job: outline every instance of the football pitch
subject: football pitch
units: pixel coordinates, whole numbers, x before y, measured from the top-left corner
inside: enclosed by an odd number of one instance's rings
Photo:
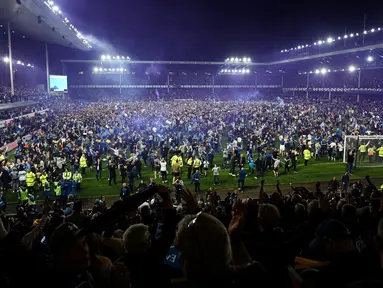
[[[329,181],[335,176],[339,182],[346,169],[346,165],[340,161],[336,162],[331,162],[326,159],[317,160],[311,159],[307,167],[304,166],[304,162],[301,155],[298,159],[297,174],[290,170],[290,173],[284,173],[283,163],[279,170],[280,176],[275,178],[271,170],[263,177],[258,179],[254,179],[254,175],[248,175],[245,182],[245,193],[250,195],[259,191],[260,182],[264,178],[266,186],[274,186],[278,179],[282,185],[291,183],[295,186],[313,183],[318,181],[323,182]],[[121,178],[117,173],[117,185],[109,186],[108,179],[108,170],[104,169],[102,175],[102,181],[96,181],[96,175],[94,169],[87,168],[81,184],[81,190],[78,197],[85,199],[93,199],[102,196],[110,197],[119,195],[121,186]],[[214,185],[212,172],[210,168],[207,177],[201,176],[201,191],[205,191],[211,187],[214,190],[223,192],[237,190],[238,186],[238,177],[229,175],[229,169],[224,170],[220,170],[220,185]],[[370,167],[366,166],[355,169],[350,177],[351,182],[362,179],[368,174],[373,180],[378,187],[383,183],[383,167]],[[142,178],[146,184],[154,174],[150,167],[146,167],[142,166]],[[183,166],[182,179],[186,187],[194,192],[194,186],[187,178],[187,168]],[[9,192],[7,196],[8,202],[17,202],[17,196],[13,193]],[[214,162],[218,165],[222,165],[222,158],[221,153],[214,158]],[[168,181],[167,185],[172,188],[172,176],[168,174]],[[134,184],[136,190],[140,180],[135,180]],[[156,183],[161,185],[161,180],[157,178]],[[245,169],[249,174],[248,165],[245,165]],[[172,170],[168,165],[168,171]],[[327,187],[322,187],[322,189],[327,189]],[[39,193],[41,198],[43,193]],[[239,171],[237,167],[236,173]]]

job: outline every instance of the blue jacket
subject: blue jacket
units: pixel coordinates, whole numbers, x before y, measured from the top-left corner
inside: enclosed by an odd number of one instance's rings
[[[238,174],[238,179],[242,181],[243,180],[245,180],[246,176],[246,171],[244,170],[240,170]]]
[[[194,174],[193,174],[191,183],[200,183],[200,178],[201,174],[200,173],[196,173]]]
[[[124,199],[128,197],[129,196],[128,189],[126,187],[122,187],[124,188],[121,188],[120,195],[121,198]]]

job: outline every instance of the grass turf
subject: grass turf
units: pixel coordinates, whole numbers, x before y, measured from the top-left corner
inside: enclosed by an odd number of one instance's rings
[[[313,183],[317,181],[329,181],[335,176],[339,181],[344,173],[346,168],[346,164],[339,162],[330,162],[323,159],[318,161],[311,159],[307,167],[304,167],[302,156],[298,160],[297,174],[292,172],[285,174],[284,169],[280,167],[280,175],[278,179],[281,184],[298,183]],[[95,170],[87,168],[81,184],[80,198],[96,198],[102,195],[109,196],[115,196],[120,194],[121,178],[117,175],[117,185],[108,186],[108,171],[105,169],[102,176],[103,178],[101,182],[96,181]],[[208,170],[208,177],[201,177],[201,191],[207,190],[211,187],[216,190],[224,191],[237,189],[237,184],[238,177],[229,176],[229,170],[220,170],[220,176],[221,184],[215,186],[213,182],[212,170]],[[370,175],[373,179],[382,178],[379,184],[383,183],[383,166],[381,167],[361,167],[356,169],[351,177],[351,180],[363,179],[365,175]],[[245,182],[245,192],[255,191],[259,185],[261,180],[265,179],[267,185],[275,185],[277,179],[273,176],[273,172],[269,171],[265,176],[260,179],[254,179],[254,175],[248,176]],[[154,175],[150,167],[143,167],[142,172],[142,178],[146,183]],[[190,180],[186,180],[186,167],[184,167],[182,178],[186,187],[194,191],[194,184],[190,184]],[[18,201],[16,195],[8,192],[7,199],[10,203]],[[221,153],[215,157],[214,162],[221,166],[222,158]],[[171,185],[172,176],[168,174],[168,185]],[[135,180],[135,187],[139,185],[139,180]],[[158,178],[156,183],[162,183]],[[167,171],[171,171],[170,166]]]

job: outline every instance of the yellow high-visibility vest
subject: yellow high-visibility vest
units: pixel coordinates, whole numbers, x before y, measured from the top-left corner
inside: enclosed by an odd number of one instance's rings
[[[310,160],[311,156],[311,154],[310,150],[306,149],[305,149],[303,153],[304,155],[304,159],[306,160]]]
[[[199,168],[201,164],[201,161],[198,159],[196,159],[194,163],[194,168]]]

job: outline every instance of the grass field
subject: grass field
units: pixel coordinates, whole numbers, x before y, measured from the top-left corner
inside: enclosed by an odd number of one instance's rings
[[[280,167],[280,175],[278,179],[281,184],[297,183],[312,183],[318,181],[330,181],[332,177],[336,176],[339,181],[346,170],[346,165],[340,162],[329,162],[326,160],[317,160],[311,159],[308,166],[304,167],[302,158],[298,158],[298,162],[297,173],[291,172],[287,174],[283,173],[284,169]],[[95,178],[95,170],[87,169],[86,174],[83,178],[81,186],[80,198],[96,198],[102,195],[109,196],[114,196],[119,195],[121,184],[120,185],[121,178],[117,175],[117,185],[108,186],[108,172],[105,168],[103,172],[103,178],[101,182],[97,182]],[[206,190],[212,187],[218,191],[224,191],[237,189],[237,177],[229,176],[229,170],[221,170],[220,175],[221,185],[214,186],[212,173],[210,169],[207,177],[201,177],[201,191]],[[383,182],[383,167],[374,168],[370,167],[365,167],[354,170],[351,180],[363,179],[365,175],[369,175],[375,179],[380,179],[377,184],[380,186]],[[275,185],[277,179],[273,175],[272,170],[261,179],[254,179],[254,175],[248,177],[245,182],[245,192],[255,191],[259,185],[261,180],[265,179],[267,185]],[[145,168],[143,166],[142,175],[144,181],[148,182],[153,173],[149,167]],[[184,167],[183,178],[186,187],[194,191],[194,185],[186,180],[186,167]],[[9,202],[16,202],[17,198],[15,194],[8,193],[7,198]],[[222,160],[221,153],[215,157],[215,163],[221,166]],[[168,179],[168,185],[171,185],[171,177],[169,174]],[[135,186],[138,187],[139,181],[135,181]],[[162,183],[158,178],[156,183]]]

